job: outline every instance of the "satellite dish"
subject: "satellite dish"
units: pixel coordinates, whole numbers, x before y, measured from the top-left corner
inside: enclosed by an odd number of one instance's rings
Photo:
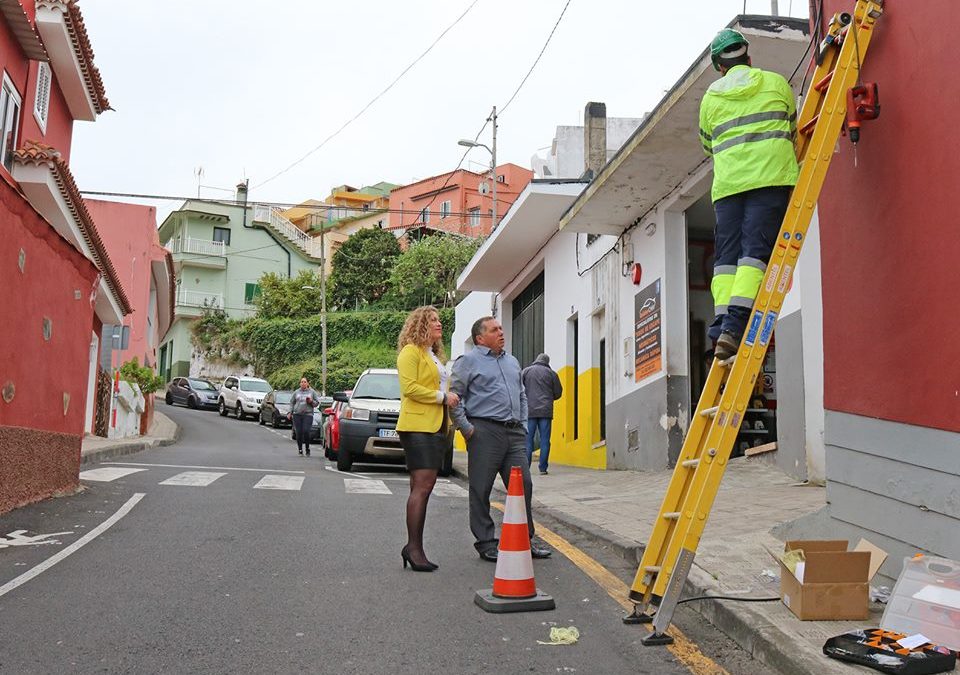
[[[484,195],[488,194],[490,191],[490,185],[486,182],[480,182],[478,186],[478,190],[479,194]]]

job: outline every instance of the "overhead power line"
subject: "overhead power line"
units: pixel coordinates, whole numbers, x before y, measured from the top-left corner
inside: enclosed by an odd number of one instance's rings
[[[564,15],[572,0],[567,0],[559,16],[545,42],[541,50],[528,71],[521,81],[519,85],[510,98],[500,109],[499,115],[502,115],[513,101],[528,79],[539,62],[551,40]]]
[[[314,148],[289,165],[253,187],[255,189],[261,187],[289,171],[307,159],[322,148],[362,115],[375,103],[391,89],[420,61],[429,53],[440,40],[462,20],[480,0],[473,0],[461,14],[413,61],[384,89],[372,99],[356,114]]]

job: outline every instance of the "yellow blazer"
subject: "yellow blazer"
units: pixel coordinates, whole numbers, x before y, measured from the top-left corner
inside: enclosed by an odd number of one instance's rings
[[[433,433],[440,431],[444,421],[444,404],[438,401],[438,393],[440,389],[440,377],[437,367],[429,353],[424,349],[412,344],[407,344],[400,350],[397,359],[401,392],[400,416],[396,427],[398,431]]]

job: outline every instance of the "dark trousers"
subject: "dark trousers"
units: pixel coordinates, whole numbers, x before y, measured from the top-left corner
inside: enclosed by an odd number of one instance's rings
[[[729,266],[738,267],[746,259],[757,260],[768,263],[790,199],[792,187],[768,187],[751,190],[719,199],[714,204],[716,218],[715,241],[715,269]],[[731,304],[725,313],[718,313],[707,332],[712,341],[716,341],[721,332],[728,332],[738,338],[743,334],[752,308]]]
[[[505,489],[508,485],[511,468],[516,465],[522,469],[529,534],[534,537],[534,526],[531,507],[532,485],[526,453],[526,433],[523,427],[508,428],[494,422],[480,419],[470,419],[476,430],[467,442],[469,495],[469,516],[471,532],[475,538],[475,547],[479,552],[498,546],[495,524],[490,514],[490,494],[496,477],[499,473]]]
[[[303,449],[304,444],[309,451],[313,414],[293,414],[293,426],[298,449]]]
[[[531,465],[534,448],[534,437],[535,433],[539,433],[540,454],[539,459],[539,470],[542,472],[547,471],[550,448],[550,438],[552,426],[552,418],[546,417],[529,417],[527,424],[527,436],[526,441],[527,463],[528,467]]]

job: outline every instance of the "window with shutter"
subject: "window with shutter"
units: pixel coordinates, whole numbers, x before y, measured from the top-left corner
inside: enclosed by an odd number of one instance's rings
[[[8,171],[12,171],[14,155],[17,145],[17,131],[19,127],[19,118],[21,106],[20,95],[9,78],[4,72],[0,92],[0,162]]]
[[[40,62],[38,70],[36,95],[34,105],[34,114],[37,121],[42,132],[45,133],[49,109],[49,103],[52,78],[49,64],[45,62]]]

